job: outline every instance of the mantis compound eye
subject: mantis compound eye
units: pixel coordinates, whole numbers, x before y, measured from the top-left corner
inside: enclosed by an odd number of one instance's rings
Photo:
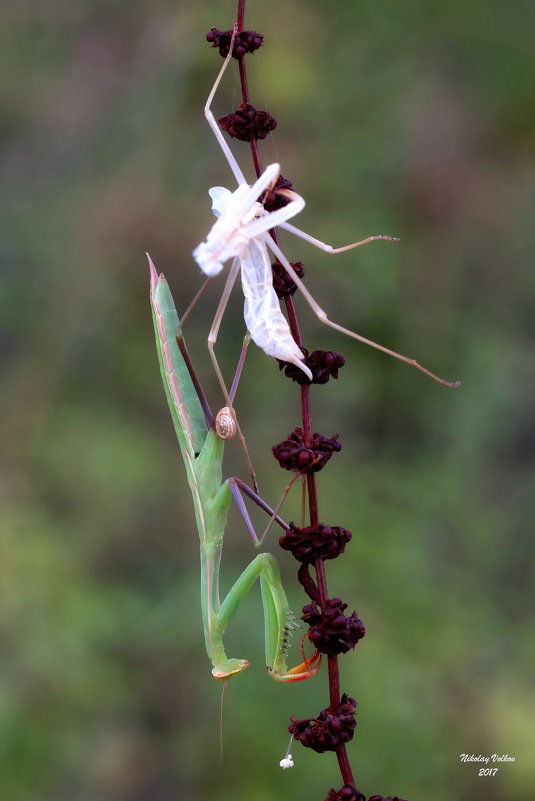
[[[237,427],[233,413],[229,407],[223,407],[217,414],[215,420],[215,430],[218,437],[223,440],[227,440],[231,439],[236,435]]]

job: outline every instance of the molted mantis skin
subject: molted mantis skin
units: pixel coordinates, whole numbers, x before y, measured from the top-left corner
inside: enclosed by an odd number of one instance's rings
[[[289,275],[320,322],[343,334],[414,367],[439,383],[449,387],[459,387],[460,381],[448,382],[429,370],[414,359],[407,357],[331,320],[306,287],[269,231],[279,226],[328,254],[340,254],[374,241],[384,240],[392,242],[399,241],[397,237],[382,235],[373,235],[340,247],[334,247],[293,226],[287,221],[304,209],[305,200],[292,189],[279,189],[277,194],[284,195],[289,202],[283,207],[270,212],[263,207],[260,201],[266,189],[275,187],[281,170],[278,164],[270,164],[250,187],[239,165],[224,137],[211,109],[216,92],[233,56],[233,47],[237,33],[235,25],[227,55],[208,96],[204,109],[205,117],[239,186],[233,192],[217,186],[208,191],[213,201],[212,209],[219,219],[214,223],[205,240],[193,251],[193,255],[203,272],[210,278],[220,272],[226,260],[234,259],[208,340],[210,353],[217,373],[218,369],[213,349],[232,286],[240,268],[246,301],[245,308],[246,323],[254,342],[269,355],[297,365],[312,382],[311,372],[304,362],[301,350],[293,340],[289,327],[281,312],[265,263],[269,263],[268,248]],[[263,292],[273,296],[262,299]]]
[[[149,256],[151,285],[150,296],[160,369],[193,500],[200,541],[201,569],[201,603],[206,649],[213,666],[212,674],[216,679],[225,680],[245,670],[249,664],[247,659],[227,658],[223,644],[223,636],[226,628],[247,593],[259,577],[264,611],[266,662],[269,674],[276,680],[286,682],[297,681],[311,677],[319,667],[320,657],[318,653],[295,668],[288,670],[285,661],[288,638],[296,624],[288,605],[275,558],[269,553],[258,554],[242,573],[221,604],[219,596],[219,572],[224,535],[231,495],[229,480],[222,482],[222,466],[224,442],[206,423],[202,406],[176,339],[180,334],[179,320],[167,282],[163,275],[158,275]]]
[[[220,273],[226,261],[232,258],[239,259],[243,292],[245,297],[244,314],[245,322],[252,339],[267,355],[295,364],[312,380],[312,373],[304,363],[303,353],[293,338],[287,321],[281,312],[279,300],[273,287],[272,265],[263,236],[269,229],[299,213],[306,203],[296,192],[288,192],[291,201],[281,209],[268,213],[257,199],[270,186],[276,184],[281,168],[275,163],[270,165],[251,187],[243,182],[233,193],[223,187],[214,187],[209,190],[212,201],[212,210],[217,218],[206,239],[195,248],[193,255],[203,272],[210,278]]]

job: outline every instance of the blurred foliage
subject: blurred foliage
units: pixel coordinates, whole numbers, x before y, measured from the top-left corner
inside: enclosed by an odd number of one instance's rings
[[[322,519],[355,532],[346,557],[328,566],[330,592],[345,598],[367,623],[367,637],[342,664],[342,688],[359,699],[358,728],[349,752],[361,790],[420,801],[526,801],[533,798],[534,636],[532,531],[535,507],[533,397],[535,105],[534,9],[533,2],[373,2],[276,0],[252,4],[247,23],[265,33],[265,47],[248,61],[253,102],[277,116],[279,129],[262,145],[265,164],[278,159],[308,203],[298,225],[335,245],[379,231],[401,236],[400,245],[377,244],[333,259],[288,236],[287,255],[305,261],[309,286],[334,318],[464,384],[458,391],[446,390],[401,364],[321,327],[301,302],[306,346],[339,349],[349,360],[338,381],[313,392],[315,428],[327,434],[339,431],[344,447],[318,481]],[[198,599],[197,541],[189,498],[160,383],[150,324],[146,249],[169,279],[180,311],[201,283],[190,252],[211,225],[207,187],[233,181],[202,115],[202,108],[221,59],[203,40],[210,26],[231,27],[234,3],[29,1],[0,9],[1,178],[0,296],[2,321],[0,612],[0,796],[11,801],[121,801],[321,799],[339,781],[335,759],[294,749],[295,770],[280,772],[289,715],[310,716],[328,703],[325,675],[298,687],[279,687],[265,677],[259,598],[248,601],[230,638],[237,656],[249,655],[254,666],[231,685],[225,708],[223,761],[218,763],[219,694],[204,653]],[[298,392],[258,350],[252,347],[237,403],[266,498],[276,500],[285,482],[268,450],[298,423]],[[214,405],[221,402],[203,344],[222,282],[205,296],[187,327],[189,346]],[[217,346],[226,375],[231,374],[243,332],[240,298],[236,297]],[[222,564],[227,585],[251,558],[248,540],[234,515]],[[459,763],[459,753],[508,753],[517,759],[492,778],[478,778],[476,766]],[[215,110],[226,114],[239,102],[236,73],[225,78]],[[305,602],[289,555],[278,554],[296,610]],[[245,474],[238,447],[228,446],[227,473]],[[234,142],[233,149],[251,174],[247,147]],[[299,500],[293,498],[285,515],[298,517]]]

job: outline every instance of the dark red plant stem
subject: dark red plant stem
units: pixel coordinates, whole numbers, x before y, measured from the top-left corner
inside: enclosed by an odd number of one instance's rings
[[[329,704],[334,715],[340,703],[340,685],[338,659],[336,655],[328,656]],[[300,385],[303,432],[305,442],[309,447],[312,442],[312,431],[310,397],[310,389],[308,385]],[[307,478],[307,490],[310,525],[315,526],[319,525],[319,516],[316,477],[315,473],[308,473]],[[341,775],[345,785],[354,787],[354,781],[345,745],[341,744],[337,747],[336,752]],[[315,562],[316,581],[318,589],[320,606],[324,608],[328,595],[324,561],[319,557]],[[298,322],[292,296],[287,295],[285,300],[290,329],[295,340],[300,346],[302,342]],[[240,58],[239,63],[240,83],[243,103],[250,103],[245,58]],[[250,145],[256,176],[260,176],[263,171],[257,140],[251,132]],[[238,31],[244,30],[245,0],[238,0],[237,21]],[[269,231],[277,243],[276,230]]]
[[[238,0],[237,21],[238,31],[243,30],[244,26],[244,20],[246,0]]]
[[[336,753],[342,778],[345,784],[354,788],[355,784],[348,757],[346,747],[342,744],[337,748]],[[336,657],[334,657],[335,661]]]
[[[239,59],[239,71],[242,96],[242,101],[244,104],[250,102],[245,62],[245,58]],[[254,137],[253,131],[251,132],[250,141],[250,146],[255,170],[257,178],[261,175],[263,171],[257,141]],[[237,25],[239,31],[243,30],[244,26],[245,4],[247,0],[238,0]]]
[[[291,297],[289,297],[290,303],[287,303],[286,306],[290,327],[294,338],[298,345],[301,345],[302,343],[298,321],[294,305]],[[275,229],[269,232],[273,237],[276,243],[278,244],[277,235]],[[303,389],[308,390],[308,386],[303,385]],[[302,405],[303,403],[303,394],[302,397]],[[308,400],[308,393],[307,398]]]

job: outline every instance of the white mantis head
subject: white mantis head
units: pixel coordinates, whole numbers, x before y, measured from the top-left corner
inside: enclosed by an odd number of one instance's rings
[[[209,190],[209,194],[212,199],[212,210],[217,219],[204,242],[200,243],[192,254],[203,272],[210,277],[217,275],[222,269],[225,262],[232,258],[243,258],[246,249],[250,239],[246,229],[246,225],[265,213],[263,207],[255,198],[251,198],[251,188],[246,184],[240,184],[234,192],[219,186],[213,187]]]
[[[281,168],[275,163],[268,167],[257,182],[251,187],[245,183],[240,183],[234,192],[220,186],[213,187],[208,191],[212,201],[212,210],[217,219],[204,242],[201,242],[193,252],[193,256],[205,274],[209,276],[217,275],[227,260],[236,257],[242,257],[250,239],[257,238],[258,234],[248,231],[247,226],[258,218],[267,214],[258,199],[267,187],[275,185]]]

